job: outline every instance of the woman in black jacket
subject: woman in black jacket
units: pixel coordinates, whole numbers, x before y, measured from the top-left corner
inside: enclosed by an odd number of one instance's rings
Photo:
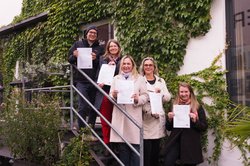
[[[185,83],[180,83],[178,93],[176,98],[173,103],[175,105],[190,105],[190,111],[189,115],[190,119],[190,128],[173,128],[173,119],[175,115],[173,112],[173,110],[168,113],[168,118],[166,122],[166,126],[167,130],[172,131],[167,141],[166,148],[165,146],[166,154],[164,164],[164,166],[174,166],[176,161],[180,160],[181,164],[188,166],[195,166],[195,165],[203,162],[202,150],[201,143],[201,136],[202,132],[206,130],[208,126],[207,125],[206,116],[204,111],[202,107],[198,102],[195,96],[192,88],[189,84]]]

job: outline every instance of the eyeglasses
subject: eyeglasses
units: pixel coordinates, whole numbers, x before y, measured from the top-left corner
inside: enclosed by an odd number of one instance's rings
[[[144,64],[144,67],[153,67],[153,64]]]
[[[97,35],[97,32],[91,31],[87,32],[91,34]]]

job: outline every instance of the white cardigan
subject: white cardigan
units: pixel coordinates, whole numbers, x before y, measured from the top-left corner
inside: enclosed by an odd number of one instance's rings
[[[158,139],[163,137],[166,135],[166,131],[165,127],[166,119],[165,112],[163,107],[162,105],[162,110],[160,110],[161,114],[159,114],[159,118],[157,119],[151,115],[151,110],[150,103],[149,101],[144,105],[143,110],[143,121],[144,135],[144,139]],[[165,82],[164,79],[161,78],[155,75],[156,80],[154,84],[151,85],[147,80],[145,76],[144,79],[145,79],[147,86],[147,90],[150,91],[155,91],[155,88],[157,88],[161,89],[161,93],[163,97],[162,100],[163,103],[171,100],[171,95],[168,90]]]

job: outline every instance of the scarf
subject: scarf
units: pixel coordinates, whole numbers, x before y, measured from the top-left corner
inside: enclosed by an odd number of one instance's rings
[[[109,55],[108,56],[109,61],[111,61],[112,63],[112,61],[116,63],[117,63],[118,58],[119,60],[119,55],[114,57],[115,56]]]
[[[127,73],[121,72],[121,75],[127,80],[130,76],[131,78],[132,73],[131,72]]]
[[[181,100],[183,99],[179,98],[179,102],[177,102],[181,105],[190,105],[191,106],[191,99],[185,100]],[[191,108],[193,107],[191,107],[190,112],[195,114],[198,120],[198,114],[197,110],[195,111]]]

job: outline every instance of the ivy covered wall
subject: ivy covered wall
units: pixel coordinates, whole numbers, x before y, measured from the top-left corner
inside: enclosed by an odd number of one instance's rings
[[[116,28],[117,37],[121,44],[125,53],[131,54],[139,64],[142,58],[149,55],[157,59],[160,71],[160,75],[165,78],[171,92],[176,93],[178,81],[185,81],[191,83],[198,93],[198,97],[201,102],[208,97],[212,99],[212,104],[208,105],[203,103],[209,115],[209,126],[213,131],[215,138],[215,145],[212,156],[210,156],[209,161],[216,163],[219,157],[224,136],[223,129],[225,122],[224,118],[230,102],[226,90],[226,83],[224,77],[225,71],[221,70],[220,66],[216,65],[217,59],[212,63],[210,67],[199,72],[188,75],[178,76],[176,73],[183,64],[187,44],[190,38],[205,35],[210,28],[210,11],[212,0],[187,0],[183,1],[163,0],[95,0],[91,1],[85,0],[62,0],[58,1],[52,0],[23,0],[23,6],[21,15],[16,17],[13,22],[15,23],[45,11],[49,11],[48,20],[45,22],[41,22],[21,32],[9,35],[7,39],[1,41],[4,50],[0,54],[0,59],[4,61],[0,68],[4,75],[4,80],[6,87],[13,78],[13,70],[17,59],[40,66],[42,64],[46,66],[51,64],[66,63],[68,50],[79,33],[79,24],[86,24],[107,18],[111,18]],[[65,80],[57,78],[51,78],[55,84],[65,84]],[[204,136],[204,144],[207,144],[207,140]]]

